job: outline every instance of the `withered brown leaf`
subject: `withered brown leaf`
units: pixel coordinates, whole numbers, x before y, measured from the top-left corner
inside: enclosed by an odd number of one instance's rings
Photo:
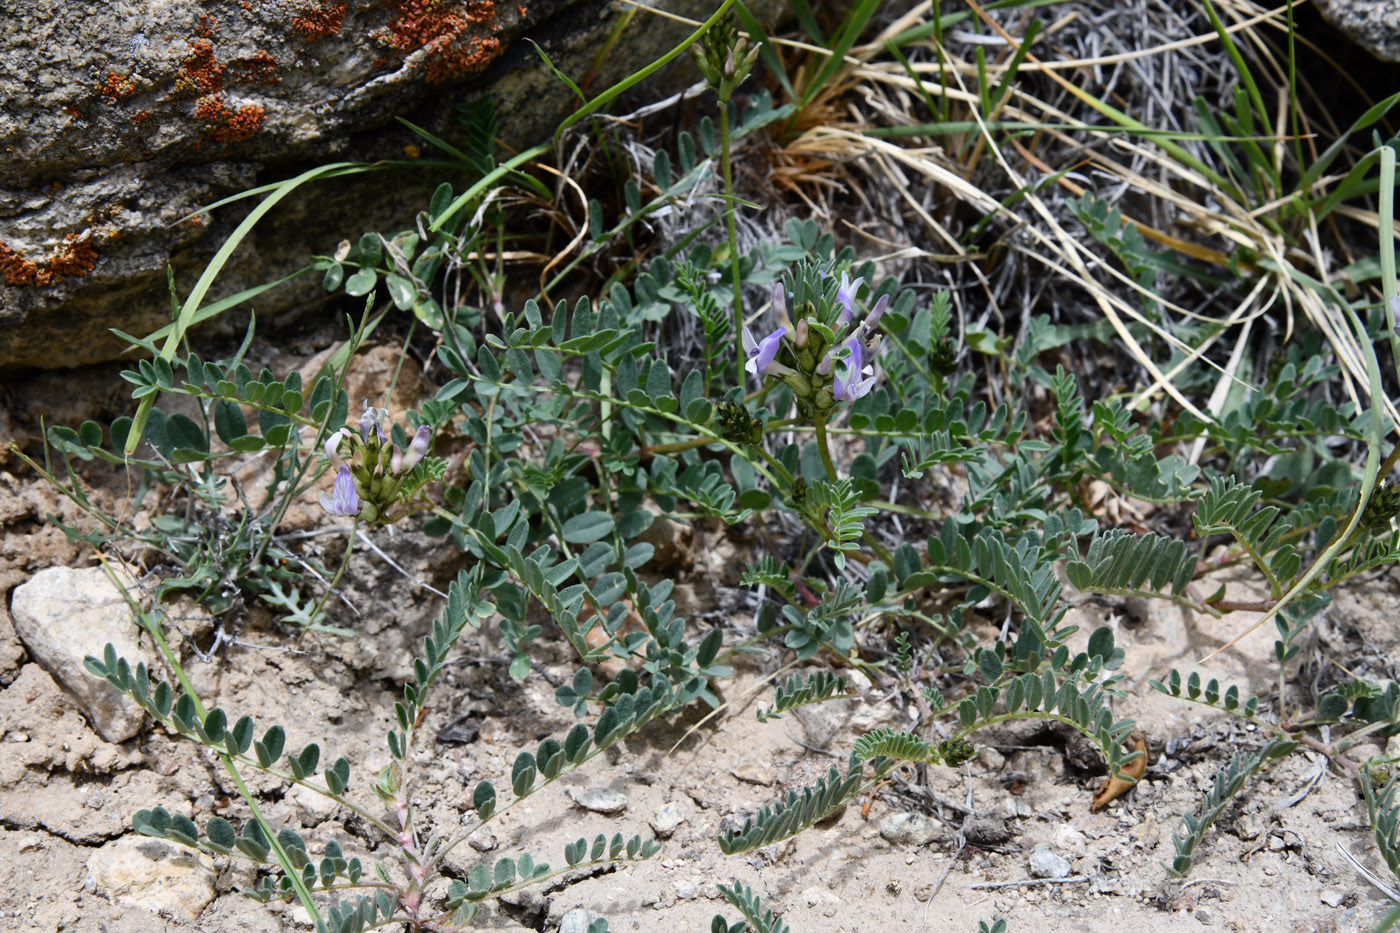
[[[1091,805],[1091,811],[1099,811],[1132,788],[1144,776],[1147,765],[1147,741],[1142,731],[1134,729],[1129,738],[1133,750],[1143,753],[1122,769],[1122,777],[1111,774],[1094,796]]]

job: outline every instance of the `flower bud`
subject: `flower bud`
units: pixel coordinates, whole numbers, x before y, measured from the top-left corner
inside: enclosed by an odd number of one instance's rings
[[[395,457],[396,463],[391,463],[392,472],[396,475],[413,469],[425,456],[431,443],[432,433],[430,426],[425,424],[419,427],[410,443],[407,452],[399,457],[396,448]]]

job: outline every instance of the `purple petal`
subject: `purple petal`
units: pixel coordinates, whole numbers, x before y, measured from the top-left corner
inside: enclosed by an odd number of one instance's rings
[[[849,279],[848,273],[843,271],[837,293],[837,303],[843,308],[838,318],[838,323],[847,325],[852,319],[855,308],[855,295],[863,284],[863,277],[858,277],[853,283]]]
[[[882,295],[877,301],[864,322],[865,331],[867,336],[873,333],[879,322],[889,303],[889,295]]]
[[[353,516],[358,514],[359,508],[358,496],[354,481],[348,466],[342,465],[337,474],[331,496],[321,493],[319,497],[321,506],[330,514],[344,516]]]
[[[414,468],[424,457],[430,445],[432,432],[430,426],[425,424],[419,427],[409,445],[408,449],[402,458],[400,468],[393,469],[395,473],[406,472]]]
[[[833,395],[837,400],[853,401],[867,394],[873,386],[875,379],[873,367],[864,366],[864,352],[858,339],[852,338],[841,345],[850,349],[849,356],[845,359],[835,361],[836,374],[834,380]],[[868,378],[861,379],[862,375]]]
[[[781,345],[781,340],[786,333],[786,327],[779,327],[777,330],[763,338],[747,353],[748,359],[746,366],[747,371],[755,374],[764,373],[774,361]]]

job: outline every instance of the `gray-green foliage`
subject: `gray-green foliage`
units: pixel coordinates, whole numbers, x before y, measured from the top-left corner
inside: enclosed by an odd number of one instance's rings
[[[652,574],[656,518],[795,530],[791,552],[757,554],[743,582],[764,588],[753,643],[813,664],[839,661],[882,683],[880,634],[897,624],[906,635],[893,654],[902,689],[928,706],[920,733],[881,729],[856,739],[844,768],[761,809],[718,843],[732,855],[787,839],[837,812],[902,763],[956,768],[971,756],[977,730],[1027,717],[1063,723],[1091,739],[1115,774],[1141,754],[1123,748],[1134,723],[1114,715],[1125,651],[1105,626],[1075,650],[1065,580],[1081,594],[1141,595],[1220,615],[1240,607],[1222,585],[1206,596],[1212,545],[1263,582],[1279,633],[1280,711],[1286,670],[1332,587],[1400,557],[1396,497],[1376,496],[1343,541],[1359,502],[1356,469],[1324,439],[1366,440],[1364,413],[1325,397],[1335,367],[1291,347],[1265,382],[1215,419],[1146,419],[1120,395],[1087,400],[1076,373],[1041,361],[1075,341],[1106,340],[1101,325],[1067,326],[1033,314],[1017,340],[980,328],[956,335],[950,295],[903,290],[811,222],[788,221],[785,241],[717,248],[694,234],[643,256],[636,238],[664,212],[680,213],[727,157],[708,117],[650,160],[645,178],[618,178],[619,204],[590,199],[578,249],[535,298],[507,308],[502,270],[482,257],[504,249],[509,212],[482,194],[504,184],[547,198],[548,186],[494,152],[494,114],[480,102],[462,108],[463,149],[428,136],[472,179],[465,193],[440,185],[415,230],[362,234],[344,253],[318,260],[326,290],[370,297],[381,283],[391,303],[432,334],[437,389],[409,421],[441,427],[462,455],[423,528],[459,549],[472,568],[456,581],[393,710],[388,765],[367,781],[390,816],[356,807],[346,794],[364,770],[342,756],[323,769],[319,744],[288,752],[285,728],[230,716],[110,652],[87,666],[173,731],[216,751],[230,769],[256,768],[349,805],[385,836],[399,868],[378,867],[375,894],[334,904],[321,919],[339,931],[394,921],[469,924],[479,903],[555,873],[526,853],[472,866],[437,905],[422,902],[425,881],[464,837],[637,730],[698,700],[719,707],[716,683],[729,675],[721,626],[704,631],[677,614],[673,580]],[[158,595],[191,588],[203,599],[225,598],[229,578],[307,627],[327,627],[296,572],[274,569],[276,522],[322,467],[313,450],[346,419],[349,404],[334,370],[304,389],[297,374],[252,373],[240,358],[211,363],[135,341],[153,355],[125,375],[139,400],[182,394],[199,402],[200,419],[153,410],[145,435],[156,454],[139,463],[150,483],[182,484],[213,513],[226,492],[213,464],[268,451],[274,463],[267,507],[241,515],[233,549],[161,515],[146,538],[180,558]],[[471,825],[454,835],[409,821],[419,717],[466,625],[498,627],[512,679],[531,677],[541,640],[560,637],[577,657],[554,697],[583,722],[516,755],[509,770],[472,787]],[[266,899],[353,889],[368,872],[329,845],[317,862],[294,831],[267,828],[252,799],[241,831],[219,816],[200,826],[157,807],[136,814],[137,830],[268,866],[253,894]],[[1171,670],[1156,689],[1248,718],[1275,734],[1267,747],[1235,757],[1187,824],[1172,869],[1187,872],[1204,830],[1249,777],[1293,748],[1297,721],[1271,721],[1259,699]],[[1107,205],[1085,197],[1074,208],[1142,285],[1173,268]],[[748,317],[780,347],[778,368],[746,375],[725,285],[775,288],[773,306]],[[1400,689],[1358,682],[1318,700],[1319,722],[1394,727]],[[1091,485],[1151,503],[1197,538],[1107,524],[1084,491]],[[132,423],[117,421],[106,438],[100,425],[52,429],[48,440],[67,457],[118,461]],[[760,720],[847,693],[850,677],[820,670],[783,681]],[[565,845],[565,866],[649,857],[655,846],[620,834]],[[734,141],[795,113],[760,93],[725,117]],[[610,256],[631,268],[592,293],[554,301],[566,275]],[[754,930],[785,929],[746,887],[720,888]],[[470,275],[490,310],[438,299],[459,275]],[[920,659],[936,649],[956,659],[914,694]],[[972,352],[1005,376],[993,393],[960,358]],[[862,2],[837,35],[847,49],[874,6]],[[960,478],[947,502],[928,492],[945,470]],[[627,664],[609,683],[595,678],[590,667],[613,658]],[[103,547],[132,531],[109,526],[81,538]],[[675,316],[698,319],[704,345],[689,344]],[[978,637],[977,618],[993,619],[1003,634]],[[841,398],[832,371],[853,365]],[[867,351],[874,383],[851,360]],[[1200,458],[1184,457],[1184,441],[1203,444]]]
[[[1283,758],[1299,746],[1297,742],[1283,738],[1275,738],[1256,752],[1237,752],[1215,776],[1202,804],[1199,814],[1187,813],[1183,815],[1183,833],[1173,833],[1172,839],[1176,854],[1167,869],[1174,875],[1183,876],[1189,872],[1194,862],[1194,854],[1205,833],[1233,799],[1262,768],[1271,762]]]
[[[583,764],[681,702],[667,680],[655,680],[645,687],[633,680],[631,692],[614,692],[591,729],[581,722],[561,740],[545,738],[534,753],[521,751],[506,778],[511,793],[504,800],[490,780],[479,781],[470,795],[476,820],[452,835],[402,836],[401,832],[348,797],[352,778],[351,763],[343,756],[320,771],[322,753],[318,743],[288,751],[285,726],[275,723],[260,733],[252,718],[244,715],[230,726],[228,714],[217,708],[203,713],[196,698],[165,681],[153,681],[143,661],[133,668],[108,645],[103,658],[88,657],[87,669],[130,697],[160,724],[219,753],[235,767],[252,768],[326,796],[354,811],[399,847],[399,875],[377,863],[378,882],[368,878],[364,884],[381,889],[373,896],[335,906],[324,918],[332,930],[352,930],[388,920],[418,922],[422,885],[450,851],[511,806]],[[262,865],[268,871],[250,893],[261,900],[293,897],[298,880],[310,892],[339,892],[360,887],[364,868],[359,858],[344,859],[340,845],[330,841],[317,861],[294,829],[276,831],[277,846],[289,863],[283,866],[259,820],[247,819],[240,834],[225,817],[212,817],[201,830],[192,820],[157,807],[136,813],[132,824],[139,833],[165,838],[215,854],[242,858]],[[419,712],[466,627],[477,627],[496,610],[483,587],[481,567],[472,573],[462,571],[449,589],[446,609],[424,640],[422,655],[413,661],[413,680],[403,686],[403,700],[395,705],[396,729],[390,730],[386,741],[393,761],[373,778],[373,791],[392,813],[409,814],[411,781],[406,753],[414,744]],[[548,879],[559,872],[525,854],[473,865],[465,881],[452,880],[437,918],[450,926],[469,923],[482,900]],[[565,871],[586,864],[647,859],[657,852],[656,842],[599,834],[590,844],[583,838],[564,847]]]

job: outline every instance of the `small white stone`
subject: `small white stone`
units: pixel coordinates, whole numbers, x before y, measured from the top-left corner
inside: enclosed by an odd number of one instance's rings
[[[1047,879],[1062,879],[1068,877],[1071,872],[1071,865],[1067,860],[1049,847],[1042,844],[1035,846],[1029,857],[1029,867],[1032,877]]]
[[[1087,840],[1084,834],[1068,825],[1062,825],[1056,832],[1054,840],[1055,847],[1062,852],[1078,857],[1085,854]]]
[[[86,868],[96,882],[97,891],[114,903],[155,912],[167,912],[185,923],[193,923],[214,897],[214,872],[207,859],[195,850],[160,839],[128,835],[103,846],[90,857]]]
[[[1323,903],[1330,907],[1336,908],[1341,906],[1346,897],[1346,893],[1345,889],[1339,888],[1329,888],[1321,892],[1320,898]]]
[[[145,714],[132,700],[86,670],[83,659],[89,655],[102,659],[106,645],[111,642],[118,657],[125,658],[133,669],[146,658],[139,641],[140,633],[128,604],[102,568],[79,569],[53,567],[41,571],[13,591],[11,610],[14,629],[30,654],[60,685],[72,694],[101,737],[116,744],[138,734]]]
[[[576,805],[589,811],[605,815],[621,814],[628,806],[628,798],[623,794],[610,788],[595,788],[575,789],[571,788],[566,792]]]
[[[599,919],[601,915],[595,913],[585,908],[580,907],[570,910],[561,918],[558,929],[558,933],[586,933],[594,920]]]
[[[733,768],[731,772],[735,778],[743,782],[767,787],[772,786],[777,779],[774,770],[769,767],[746,761]]]
[[[671,801],[657,808],[653,817],[649,822],[651,827],[658,838],[669,838],[686,818],[678,806]]]
[[[921,846],[933,841],[939,836],[939,824],[931,818],[921,813],[913,812],[901,812],[886,817],[879,825],[879,833],[887,841],[894,845],[908,845]]]

